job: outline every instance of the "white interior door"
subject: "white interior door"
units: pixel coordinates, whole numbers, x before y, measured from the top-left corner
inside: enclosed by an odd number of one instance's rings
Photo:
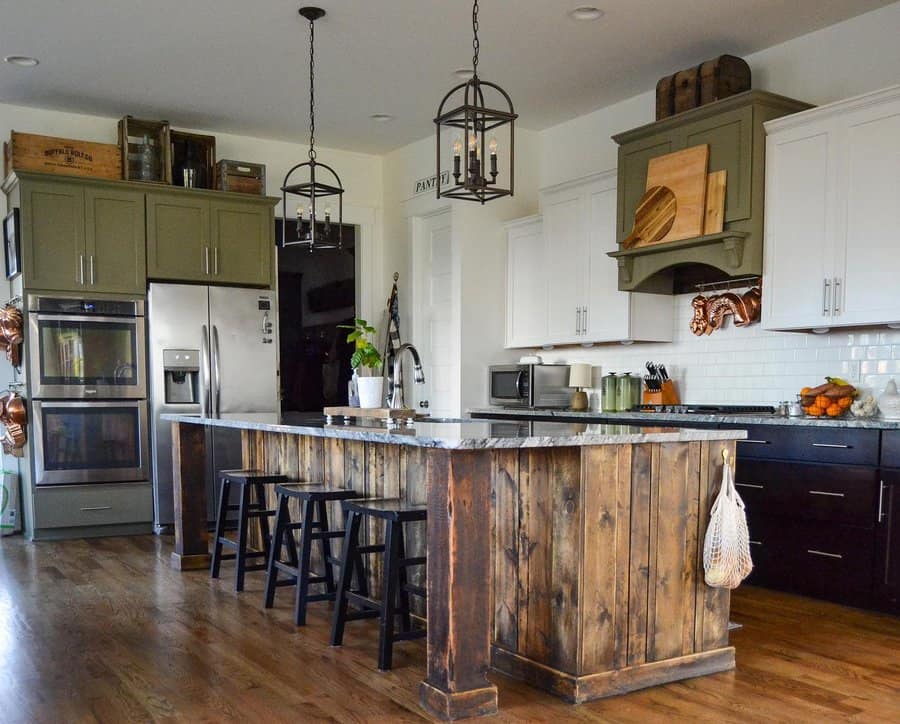
[[[406,373],[407,404],[436,417],[455,416],[459,414],[459,343],[454,324],[455,269],[450,210],[416,220],[413,244],[414,297],[413,304],[413,341],[421,355],[426,381],[424,385],[412,385],[412,374]]]

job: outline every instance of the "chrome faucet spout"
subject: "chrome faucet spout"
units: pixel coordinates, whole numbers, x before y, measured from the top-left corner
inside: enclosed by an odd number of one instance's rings
[[[414,369],[414,380],[416,384],[425,384],[425,378],[424,373],[421,363],[420,355],[415,347],[409,343],[404,343],[397,350],[394,356],[392,372],[392,380],[393,390],[389,407],[392,409],[401,409],[405,407],[405,403],[401,379],[401,372],[403,353],[408,350],[413,359]]]

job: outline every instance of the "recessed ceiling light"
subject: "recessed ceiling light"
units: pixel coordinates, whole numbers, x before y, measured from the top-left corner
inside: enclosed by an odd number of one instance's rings
[[[473,70],[470,66],[466,68],[459,68],[453,71],[453,75],[461,79],[467,80],[473,76]]]
[[[377,113],[369,115],[370,119],[376,122],[383,123],[393,120],[394,116],[390,114],[382,113]]]
[[[585,22],[597,20],[604,15],[603,11],[598,8],[591,6],[581,6],[570,11],[569,15],[573,20]]]
[[[33,67],[38,65],[39,63],[38,59],[33,57],[17,55],[10,55],[3,58],[4,62],[13,65],[21,67]]]

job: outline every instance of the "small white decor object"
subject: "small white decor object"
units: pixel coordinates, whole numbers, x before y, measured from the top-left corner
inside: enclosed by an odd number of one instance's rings
[[[358,377],[359,407],[369,409],[383,407],[383,396],[382,394],[384,377],[380,376],[364,377]]]
[[[526,355],[519,358],[519,364],[535,364],[539,365],[542,364],[542,358],[538,355]]]
[[[705,581],[709,587],[735,589],[749,574],[753,568],[749,545],[749,537],[744,504],[736,490],[731,466],[728,460],[728,451],[723,449],[723,478],[720,490],[711,510],[709,524],[705,536],[703,553]]]
[[[876,415],[878,411],[878,405],[874,396],[870,394],[855,399],[851,406],[851,413],[858,418],[870,418]]]
[[[887,384],[884,391],[878,400],[878,406],[884,419],[896,420],[900,419],[900,395],[895,381],[892,377]]]

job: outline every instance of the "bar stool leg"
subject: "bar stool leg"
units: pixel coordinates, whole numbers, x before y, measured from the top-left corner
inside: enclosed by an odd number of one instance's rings
[[[408,633],[411,629],[410,606],[409,592],[405,589],[408,583],[408,577],[406,567],[398,565],[398,587],[399,609],[401,616],[401,630]],[[402,523],[398,523],[397,528],[398,546],[398,558],[406,558],[406,553],[404,527]]]
[[[222,546],[220,539],[225,533],[225,529],[227,514],[227,509],[230,492],[230,483],[227,478],[221,479],[219,489],[220,493],[214,538],[214,542],[210,574],[211,578],[218,578],[220,573],[220,567],[222,552]]]
[[[275,530],[272,544],[267,561],[267,572],[264,599],[264,608],[272,608],[274,604],[274,598],[278,575],[278,569],[275,564],[281,554],[286,525],[289,521],[288,506],[288,498],[282,495],[278,496]]]
[[[235,590],[239,592],[244,590],[244,582],[246,559],[248,524],[248,514],[250,507],[250,485],[242,485],[241,498],[239,508],[239,522],[236,553]]]
[[[384,559],[383,563],[382,604],[380,622],[378,670],[389,670],[392,666],[392,654],[394,638],[394,623],[397,593],[398,574],[397,576],[398,545],[401,537],[397,535],[396,528],[403,524],[390,520],[386,522]]]
[[[262,542],[262,547],[264,554],[264,559],[268,559],[271,545],[271,537],[268,518],[268,515],[260,515],[258,519]],[[267,510],[268,506],[265,494],[265,485],[258,483],[254,485],[256,494],[258,509],[261,512]]]
[[[362,557],[357,551],[360,522],[360,515],[350,511],[346,511],[345,535],[343,541],[338,587],[337,587],[331,639],[331,646],[341,646],[342,642],[346,620],[347,610],[347,599],[345,593],[349,590],[352,577],[353,569],[357,567],[353,562]]]
[[[313,523],[315,506],[311,502],[305,500],[302,504],[302,512],[301,545],[299,554],[298,575],[296,589],[295,614],[295,625],[300,626],[305,625],[310,572],[310,566],[312,535],[315,531]]]
[[[332,558],[332,552],[330,539],[327,534],[330,532],[327,509],[328,505],[326,500],[317,500],[318,518],[319,526],[318,531],[324,535],[320,540],[320,546],[322,557],[324,564],[324,572],[325,584],[327,593],[331,594],[335,593],[335,585],[333,567],[330,561]]]

